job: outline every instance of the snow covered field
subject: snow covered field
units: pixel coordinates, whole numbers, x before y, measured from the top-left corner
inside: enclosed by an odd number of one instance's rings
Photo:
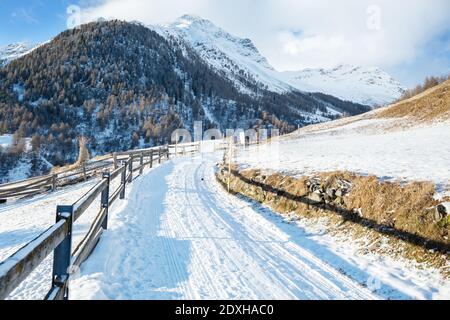
[[[282,139],[280,143],[269,144],[251,148],[248,152],[239,152],[235,161],[240,164],[242,168],[250,167],[277,171],[292,175],[310,175],[320,172],[340,170],[347,170],[364,175],[373,174],[383,180],[410,181],[414,180],[435,182],[439,189],[443,190],[450,185],[450,123],[442,123],[427,127],[414,128],[403,131],[384,131],[382,127],[397,120],[362,120],[340,127],[318,131],[311,133],[301,131]]]
[[[273,212],[254,203],[227,194],[214,178],[214,165],[221,155],[172,160],[168,163],[138,179],[129,190],[126,200],[118,203],[110,215],[110,228],[103,236],[93,254],[81,268],[81,273],[70,282],[71,299],[386,299],[431,299],[448,298],[450,294],[450,282],[443,280],[437,270],[417,268],[409,263],[375,255],[360,255],[356,244],[349,242],[340,242],[323,231],[320,225],[311,225],[304,221],[289,223]]]

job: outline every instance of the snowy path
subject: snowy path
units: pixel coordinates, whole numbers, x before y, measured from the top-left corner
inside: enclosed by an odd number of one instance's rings
[[[227,194],[216,181],[214,175],[214,165],[219,157],[210,156],[176,159],[145,173],[127,188],[127,199],[117,201],[110,211],[109,228],[104,234],[90,259],[83,265],[81,273],[71,279],[71,299],[321,299],[370,299],[383,298],[444,299],[450,297],[450,282],[442,278],[437,270],[417,267],[386,257],[359,254],[360,247],[347,239],[343,242],[325,232],[326,228],[319,223],[307,223],[303,221],[288,223],[277,214],[258,204]],[[97,181],[90,181],[52,193],[0,207],[0,261],[5,258],[53,224],[56,205],[72,203],[88,191]],[[42,299],[50,286],[52,259],[51,255],[10,295],[11,299]],[[74,247],[86,232],[98,210],[98,206],[93,206],[74,225]]]
[[[126,201],[115,208],[110,221],[110,228],[103,236],[93,255],[83,266],[79,277],[71,282],[71,298],[88,299],[294,299],[371,299],[378,298],[367,289],[329,265],[317,256],[302,247],[298,236],[287,233],[286,224],[280,220],[272,221],[257,211],[248,203],[224,192],[215,180],[212,160],[207,158],[197,160],[177,159],[151,172],[134,183]],[[296,232],[303,237],[299,228]]]

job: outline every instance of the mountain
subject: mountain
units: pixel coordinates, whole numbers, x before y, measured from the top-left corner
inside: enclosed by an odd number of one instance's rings
[[[65,31],[44,45],[0,68],[0,134],[14,133],[17,138],[33,137],[34,149],[54,165],[61,165],[75,160],[77,156],[77,138],[81,135],[88,137],[90,150],[93,155],[167,143],[173,130],[179,128],[192,130],[194,121],[203,120],[205,129],[215,127],[222,129],[275,126],[285,133],[304,125],[336,118],[342,113],[357,114],[367,111],[369,107],[345,101],[323,94],[304,93],[294,90],[281,93],[271,91],[241,71],[241,83],[247,90],[240,90],[228,75],[213,67],[195,50],[175,37],[164,36],[140,24],[120,21],[92,22],[75,29]]]
[[[36,45],[25,42],[20,42],[18,43],[10,44],[6,46],[2,47],[0,47],[0,67],[5,65],[18,58],[28,53],[36,47]]]
[[[279,79],[279,74],[268,62],[266,58],[261,55],[250,39],[242,39],[234,36],[215,25],[210,21],[194,15],[184,15],[172,23],[168,24],[153,26],[149,26],[162,35],[172,37],[189,46],[198,53],[200,57],[212,67],[227,76],[238,88],[242,92],[247,93],[253,91],[248,86],[248,82],[257,82],[259,86],[262,86],[271,91],[281,93],[292,91],[293,87]]]
[[[374,107],[387,104],[399,98],[403,93],[405,88],[388,74],[376,67],[365,67],[345,65],[340,65],[331,69],[307,69],[300,71],[279,72],[270,65],[265,57],[261,55],[251,40],[233,36],[210,21],[194,15],[184,15],[174,22],[166,24],[149,27],[166,37],[172,37],[196,51],[202,59],[215,69],[223,73],[238,87],[241,92],[252,92],[248,88],[247,82],[256,82],[270,91],[282,93],[298,90],[305,92],[319,92],[335,96],[341,99]]]
[[[319,92],[337,97],[341,99],[373,107],[385,105],[397,100],[404,92],[405,88],[388,74],[377,67],[366,67],[347,65],[341,65],[328,69],[306,69],[298,71],[279,72],[272,67],[267,60],[257,49],[250,39],[242,39],[232,35],[210,21],[194,15],[184,15],[173,22],[165,24],[146,26],[163,36],[176,41],[181,46],[188,46],[198,54],[204,62],[227,77],[242,92],[248,94],[255,91],[256,87],[282,94],[296,90],[304,92]],[[25,43],[17,43],[9,46],[0,51],[0,66],[3,57],[4,63],[9,62],[30,50],[34,47]],[[105,22],[105,19],[100,19],[95,22]]]
[[[343,99],[371,106],[380,106],[388,104],[401,97],[406,88],[388,74],[380,69],[375,67],[361,67],[349,65],[341,65],[330,69],[307,69],[296,72],[283,72],[282,74],[286,82],[290,84],[301,91],[314,92],[323,92],[337,97]]]

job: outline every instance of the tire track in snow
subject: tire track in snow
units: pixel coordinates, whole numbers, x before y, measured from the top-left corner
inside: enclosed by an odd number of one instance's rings
[[[236,220],[242,225],[250,223],[250,227],[246,226],[239,234],[238,238],[247,239],[249,247],[248,253],[260,259],[260,264],[266,263],[263,273],[268,274],[277,274],[277,277],[272,277],[272,281],[277,282],[281,288],[288,288],[292,285],[291,295],[298,298],[300,294],[307,294],[302,298],[330,298],[334,297],[349,298],[374,298],[368,291],[361,295],[351,293],[360,291],[361,287],[353,281],[347,278],[329,266],[298,247],[287,241],[287,237],[283,234],[276,236],[273,232],[273,223],[268,229],[266,221],[248,205],[241,207],[256,220],[242,218],[241,210],[236,211],[236,199],[232,196],[225,194],[216,183],[212,170],[203,164],[204,175],[209,177],[205,180],[209,186],[199,193],[206,203],[213,203],[220,204],[223,208],[222,212],[228,212]],[[301,278],[291,276],[296,271],[301,271],[306,275]],[[337,283],[341,284],[342,290],[329,279],[338,278]],[[256,242],[252,239],[260,240],[262,234],[267,242]],[[287,250],[286,245],[294,246],[294,250]],[[311,293],[307,291],[305,287],[312,287]],[[267,239],[272,234],[276,237]],[[343,293],[342,289],[348,292]],[[222,215],[221,219],[226,218]]]
[[[72,283],[73,298],[85,299],[95,298],[146,299],[369,299],[378,298],[374,294],[303,248],[279,227],[280,221],[273,221],[263,216],[246,202],[234,196],[225,193],[214,177],[213,158],[198,157],[194,160],[189,158],[176,159],[143,176],[128,190],[127,201],[111,212],[110,230],[106,231],[94,253],[82,269],[82,276]],[[109,258],[109,267],[103,264]]]

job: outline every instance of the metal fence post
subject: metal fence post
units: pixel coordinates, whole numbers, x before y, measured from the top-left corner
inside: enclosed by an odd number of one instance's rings
[[[71,258],[72,234],[73,205],[57,205],[56,222],[63,220],[68,220],[69,229],[68,233],[62,242],[54,250],[53,268],[52,285],[52,289],[58,291],[55,297],[62,300],[68,300],[69,289],[67,283],[69,276],[69,270]]]
[[[131,183],[133,178],[133,162],[134,158],[133,155],[130,155],[129,162],[129,173],[130,177],[129,178],[128,183]]]
[[[141,152],[140,157],[140,168],[139,172],[141,176],[143,173],[143,168],[144,158],[144,154],[145,153]]]
[[[102,178],[107,180],[107,184],[101,195],[101,207],[106,211],[104,220],[103,220],[102,224],[102,228],[106,230],[107,228],[108,220],[109,200],[109,195],[110,177],[110,173],[108,172],[104,172],[102,176]]]

